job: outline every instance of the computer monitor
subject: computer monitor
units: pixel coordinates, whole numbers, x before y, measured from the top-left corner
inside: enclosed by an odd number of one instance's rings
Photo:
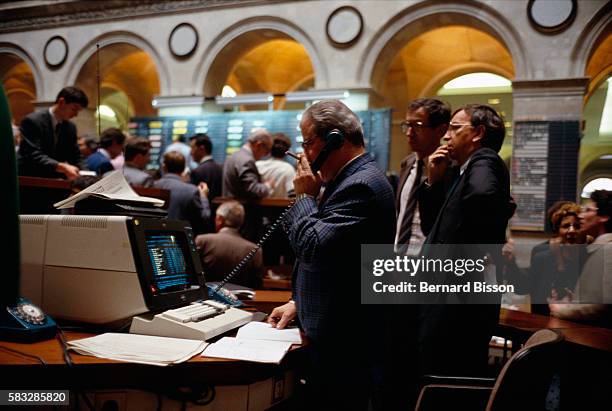
[[[207,299],[208,295],[200,259],[194,243],[191,227],[184,221],[118,216],[46,215],[21,215],[22,264],[21,293],[55,318],[97,324],[110,323],[149,312],[157,312],[202,299]]]
[[[169,220],[143,219],[136,219],[131,222],[133,226],[131,230],[133,237],[132,245],[134,249],[135,260],[145,300],[151,311],[160,310],[208,297],[207,290],[204,283],[204,275],[198,253],[195,247],[192,228],[184,222]]]

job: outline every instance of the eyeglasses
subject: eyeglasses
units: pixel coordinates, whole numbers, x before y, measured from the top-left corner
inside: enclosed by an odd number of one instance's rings
[[[461,127],[466,126],[472,126],[472,124],[470,123],[457,123],[451,122],[449,123],[448,132],[449,134],[454,135]]]
[[[419,121],[404,121],[400,123],[400,126],[402,133],[406,134],[411,127],[415,132],[419,132],[426,128],[429,128],[433,126],[429,125],[425,125],[423,122]]]
[[[560,228],[568,230],[571,228],[573,228],[578,231],[581,227],[580,223],[566,223],[562,225],[561,224]]]
[[[581,207],[581,212],[585,213],[590,212],[597,212],[598,210],[598,208],[597,207],[583,206],[585,207]]]
[[[302,148],[305,149],[314,144],[316,140],[316,138],[312,138],[308,140],[304,140],[301,144]]]

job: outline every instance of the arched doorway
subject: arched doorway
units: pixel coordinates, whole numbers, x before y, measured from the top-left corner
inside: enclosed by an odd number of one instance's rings
[[[0,54],[0,78],[7,96],[14,124],[18,125],[25,116],[34,111],[34,102],[37,97],[36,87],[33,72],[28,63],[15,54],[5,52]]]
[[[148,53],[131,44],[118,42],[100,48],[98,53],[92,54],[83,65],[78,73],[75,83],[77,87],[82,88],[90,98],[90,107],[96,107],[98,102],[98,88],[97,79],[99,63],[99,75],[100,81],[99,95],[101,130],[110,127],[117,127],[127,131],[129,118],[133,116],[154,116],[158,113],[151,104],[153,97],[160,94],[160,81],[155,62]],[[97,134],[97,109],[95,108],[88,124],[79,124],[79,133],[87,131]]]
[[[195,80],[201,82],[205,96],[210,97],[221,95],[224,86],[229,86],[238,94],[265,93],[280,95],[291,91],[306,90],[314,86],[318,80],[317,76],[323,69],[313,44],[308,36],[290,23],[284,21],[251,19],[236,24],[216,39],[210,49],[205,53],[205,57],[201,64],[202,69],[201,76]],[[275,96],[273,105],[275,109],[302,109],[303,105],[295,107],[286,104],[282,96]],[[262,102],[261,104],[233,107],[239,110],[268,110],[268,102]]]
[[[466,74],[484,72],[503,77],[508,81],[514,78],[515,70],[512,56],[503,43],[491,34],[480,29],[462,25],[449,25],[445,27],[431,29],[408,39],[391,60],[386,75],[378,80],[378,88],[381,98],[375,105],[393,107],[393,120],[390,165],[392,169],[398,170],[400,161],[409,151],[408,145],[398,126],[404,116],[408,103],[415,98],[438,95],[443,100],[448,101],[453,109],[467,103],[484,103],[499,107],[502,100],[505,108],[497,111],[509,118],[506,123],[511,123],[511,110],[512,104],[511,87],[486,89],[477,85],[465,88],[444,88],[445,84]],[[511,149],[508,143],[506,150],[508,157]]]

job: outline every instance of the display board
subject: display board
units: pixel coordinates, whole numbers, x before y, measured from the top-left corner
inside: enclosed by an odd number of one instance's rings
[[[512,194],[517,204],[517,210],[511,222],[512,229],[522,230],[541,231],[547,229],[546,212],[551,205],[560,200],[576,201],[578,159],[580,142],[579,127],[578,121],[517,121],[514,126],[513,148],[511,174],[512,182]]]
[[[130,134],[147,138],[152,142],[151,161],[148,168],[158,168],[162,156],[166,147],[172,143],[173,136],[184,135],[188,144],[190,137],[198,133],[205,133],[210,137],[213,144],[213,156],[216,162],[222,163],[226,157],[239,149],[246,141],[250,133],[257,128],[265,128],[272,133],[282,132],[289,136],[292,142],[292,151],[298,153],[302,151],[301,147],[302,137],[299,127],[302,111],[255,111],[253,112],[239,112],[208,114],[197,116],[171,117],[136,117],[131,119],[129,125]],[[384,171],[388,169],[389,155],[391,115],[391,109],[356,111],[360,119],[364,130],[367,151],[373,154],[379,167]],[[288,157],[288,161],[295,161]]]

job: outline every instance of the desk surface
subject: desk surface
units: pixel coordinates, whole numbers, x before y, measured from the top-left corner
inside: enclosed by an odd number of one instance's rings
[[[268,378],[276,374],[279,370],[289,368],[304,361],[305,352],[295,344],[280,365],[255,363],[243,361],[196,356],[184,363],[166,367],[129,363],[82,355],[69,351],[74,364],[71,368],[65,363],[61,346],[57,338],[28,344],[0,341],[0,374],[11,376],[8,382],[3,382],[4,388],[34,388],[63,389],[76,387],[89,388],[154,388],[167,386],[171,381],[175,386],[188,385],[196,382],[220,385],[235,385],[248,384]],[[290,292],[260,290],[249,304],[258,310],[266,312],[290,299]],[[65,331],[67,340],[86,338],[95,335],[89,333]],[[46,362],[46,366],[36,359],[3,349],[3,347],[39,357]]]
[[[546,328],[557,330],[564,335],[566,341],[585,347],[603,351],[612,352],[612,329],[597,327],[586,324],[563,320],[553,317],[534,314],[511,310],[501,309],[500,318],[498,329],[505,336],[511,339],[517,337],[520,339],[526,339],[535,331]]]

